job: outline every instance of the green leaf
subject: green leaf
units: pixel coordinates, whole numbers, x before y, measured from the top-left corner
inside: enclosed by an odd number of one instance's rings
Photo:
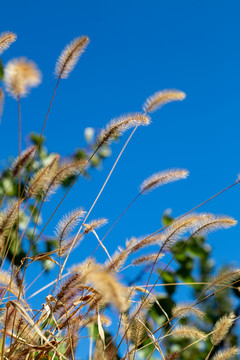
[[[36,133],[31,133],[30,136],[30,138],[34,145],[39,146],[41,147],[44,142],[45,142],[45,138],[44,137],[40,137],[40,135]]]
[[[2,65],[2,60],[0,60],[0,80],[3,80],[4,72],[3,63]]]

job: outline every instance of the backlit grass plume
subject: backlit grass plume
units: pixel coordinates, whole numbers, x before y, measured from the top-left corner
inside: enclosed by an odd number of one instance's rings
[[[26,96],[30,89],[37,86],[41,83],[41,74],[37,67],[35,63],[25,58],[17,58],[19,59],[14,59],[8,62],[4,70],[4,81],[6,89],[12,97],[16,98]]]
[[[21,153],[20,157],[15,160],[12,165],[12,172],[13,176],[16,176],[21,169],[23,167],[27,165],[31,160],[37,148],[35,147],[37,146],[31,146],[29,147]]]
[[[178,318],[180,318],[188,316],[193,315],[201,319],[203,319],[205,316],[204,312],[200,310],[196,307],[194,307],[188,304],[178,304],[174,306],[172,310],[172,316]]]
[[[219,319],[216,323],[214,327],[212,336],[211,337],[211,341],[214,346],[218,345],[225,337],[228,333],[235,320],[235,315],[232,313],[231,312],[228,316],[226,315]]]
[[[120,312],[125,312],[128,308],[127,297],[126,299],[127,292],[125,288],[118,282],[114,275],[104,270],[96,270],[98,271],[93,271],[88,274],[87,281],[91,283],[94,289],[101,295],[104,302],[107,303],[111,303],[115,305]]]
[[[239,348],[235,347],[231,347],[233,348],[229,348],[222,350],[217,351],[217,353],[213,356],[212,360],[230,360],[236,357],[236,354],[237,356],[239,352]]]
[[[10,32],[7,31],[0,34],[0,55],[7,49],[9,48],[12,43],[16,41],[17,37],[17,35],[11,32]]]
[[[59,256],[61,256],[65,254],[67,245],[68,245],[68,239],[70,235],[74,229],[79,223],[85,214],[86,212],[81,208],[76,210],[75,210],[63,217],[63,219],[58,223],[57,228],[55,232],[55,236],[58,242],[58,250]]]
[[[236,226],[237,222],[236,220],[230,217],[224,216],[216,216],[212,214],[206,214],[196,225],[195,229],[194,230],[194,235],[202,235],[207,233],[216,231],[222,229],[227,229],[233,226]]]
[[[137,126],[144,125],[149,125],[150,123],[150,118],[146,115],[144,115],[137,113],[133,114],[130,114],[111,120],[109,124],[106,127],[106,128],[101,131],[97,139],[97,143],[99,147],[106,143],[110,143],[114,138],[121,136],[124,132],[130,128],[139,125]]]
[[[143,195],[144,194],[162,185],[177,181],[181,179],[185,179],[189,174],[188,170],[182,169],[171,169],[169,170],[163,171],[155,174],[150,177],[143,182],[140,187],[140,191]]]
[[[55,75],[58,77],[65,79],[69,76],[70,72],[73,70],[79,59],[79,58],[84,51],[87,46],[89,42],[89,38],[86,36],[82,36],[75,39],[69,44],[65,47],[58,59],[55,69]]]
[[[165,90],[157,92],[156,93],[148,98],[145,102],[143,106],[143,110],[147,113],[150,113],[155,111],[164,105],[171,102],[176,101],[181,101],[185,99],[186,95],[184,92],[177,90]]]
[[[205,339],[203,338],[207,335],[204,332],[193,326],[177,326],[170,334],[181,338],[194,339]]]

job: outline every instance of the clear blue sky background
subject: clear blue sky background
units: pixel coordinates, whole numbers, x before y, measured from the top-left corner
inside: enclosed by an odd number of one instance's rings
[[[108,1],[45,1],[9,1],[1,4],[1,31],[9,30],[18,33],[18,41],[1,57],[4,63],[14,57],[25,56],[37,63],[43,74],[43,84],[31,92],[30,96],[22,101],[23,127],[23,148],[29,144],[27,136],[31,131],[40,132],[56,80],[53,75],[56,59],[65,45],[75,37],[84,34],[90,37],[91,42],[76,68],[67,80],[62,80],[46,128],[47,145],[49,150],[65,155],[84,145],[83,132],[88,125],[100,130],[111,118],[128,112],[139,111],[146,97],[161,89],[174,88],[186,91],[187,97],[184,102],[170,104],[153,114],[151,126],[138,129],[117,167],[109,183],[92,214],[92,218],[105,217],[112,223],[137,192],[137,188],[143,180],[154,172],[174,167],[190,170],[190,177],[186,180],[163,187],[140,199],[116,228],[105,243],[111,253],[131,235],[139,236],[152,232],[160,227],[162,213],[167,208],[172,208],[174,217],[182,214],[233,182],[240,171],[239,155],[240,111],[239,105],[240,55],[239,45],[240,29],[240,2],[236,0],[212,0],[194,1],[190,0]],[[90,207],[124,142],[125,137],[120,143],[113,145],[113,156],[105,162],[103,171],[94,171],[91,183],[81,179],[65,201],[48,230],[50,234],[58,219],[67,212],[79,206]],[[225,263],[239,263],[239,225],[233,229],[209,235],[209,242],[213,248],[217,265]],[[16,156],[18,147],[17,132],[17,103],[8,96],[0,129],[1,159],[6,159],[10,154]],[[202,208],[203,211],[230,215],[240,220],[239,196],[238,186]],[[96,245],[95,237],[90,237],[75,251],[70,263],[83,260]],[[54,205],[54,201],[44,206],[50,212]],[[46,278],[35,284],[34,289],[46,282]],[[100,259],[104,259],[104,254],[99,250]],[[56,201],[61,198],[59,192],[55,197]],[[99,233],[104,235],[106,228]]]

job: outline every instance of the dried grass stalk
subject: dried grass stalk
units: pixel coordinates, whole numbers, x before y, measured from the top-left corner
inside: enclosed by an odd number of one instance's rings
[[[4,101],[5,95],[3,90],[2,89],[1,87],[0,89],[0,120],[1,122],[2,113],[3,115]]]

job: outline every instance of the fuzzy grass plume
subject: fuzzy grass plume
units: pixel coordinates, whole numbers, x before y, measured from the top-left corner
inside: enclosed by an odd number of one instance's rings
[[[184,92],[177,90],[165,90],[157,92],[156,93],[148,98],[145,102],[143,106],[143,110],[147,113],[151,113],[162,107],[164,105],[171,102],[176,101],[181,101],[185,99],[186,95]]]
[[[0,55],[6,50],[9,48],[12,43],[16,41],[17,37],[17,35],[12,32],[7,31],[0,34]]]
[[[37,67],[35,63],[24,58],[20,58],[18,59],[14,59],[8,62],[5,68],[4,73],[4,81],[6,89],[11,96],[15,98],[26,96],[30,89],[37,86],[41,83],[41,74]]]
[[[143,182],[140,187],[140,191],[143,195],[144,194],[162,185],[177,181],[181,179],[186,179],[189,174],[188,170],[182,169],[171,169],[169,170],[163,171],[155,174],[150,177]]]
[[[82,36],[75,39],[69,44],[65,47],[58,59],[55,69],[55,75],[63,79],[66,79],[72,71],[76,65],[81,55],[85,50],[85,49],[89,43],[89,38],[86,36]]]

